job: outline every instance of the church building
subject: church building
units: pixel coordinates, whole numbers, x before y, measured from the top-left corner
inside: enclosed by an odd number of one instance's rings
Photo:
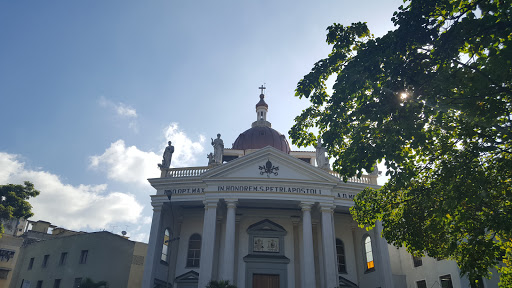
[[[220,134],[212,142],[214,153],[210,153],[208,166],[198,167],[169,168],[173,148],[170,143],[159,166],[162,172],[160,178],[148,179],[157,192],[151,198],[153,215],[142,287],[205,287],[210,280],[227,280],[238,287],[254,288],[369,287],[375,288],[420,287],[425,283],[428,287],[449,277],[449,286],[431,286],[436,287],[461,287],[456,265],[431,262],[437,267],[448,267],[430,280],[417,275],[407,279],[402,266],[408,264],[413,272],[414,259],[403,250],[391,246],[380,236],[382,227],[379,223],[370,231],[358,227],[349,212],[349,208],[354,205],[353,197],[368,186],[378,188],[377,181],[378,173],[351,178],[345,183],[336,172],[331,171],[323,146],[319,142],[315,151],[292,151],[285,136],[273,129],[267,118],[268,106],[265,101],[262,87],[260,99],[256,106],[256,118],[249,129],[239,135],[230,149],[224,147]]]

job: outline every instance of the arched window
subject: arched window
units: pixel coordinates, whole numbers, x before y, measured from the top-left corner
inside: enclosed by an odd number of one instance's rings
[[[187,257],[187,267],[199,267],[200,261],[201,240],[201,236],[198,234],[194,234],[190,236],[189,241]]]
[[[169,229],[166,229],[164,234],[163,243],[162,249],[161,260],[165,262],[168,262],[169,249],[169,245],[170,235]]]
[[[371,239],[369,235],[365,235],[363,239],[364,239],[364,253],[366,265],[366,271],[370,271],[374,270],[375,264],[374,266],[374,261],[372,249]]]
[[[337,238],[336,241],[336,249],[337,259],[338,269],[338,273],[347,273],[346,266],[345,254],[344,250],[344,246],[343,241]]]

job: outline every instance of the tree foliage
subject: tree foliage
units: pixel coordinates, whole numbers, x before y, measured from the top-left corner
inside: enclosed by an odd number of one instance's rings
[[[296,122],[289,132],[293,143],[299,146],[313,145],[317,137],[321,137],[330,155],[334,157],[333,169],[346,178],[371,170],[376,162],[385,161],[389,181],[380,189],[366,189],[356,196],[352,215],[361,226],[372,227],[377,220],[382,220],[384,237],[392,244],[406,247],[410,253],[456,260],[464,274],[468,275],[473,284],[481,277],[489,276],[489,267],[502,267],[502,286],[511,273],[505,273],[511,260],[512,218],[512,13],[512,0],[448,0],[426,1],[413,0],[405,2],[391,18],[397,28],[381,37],[373,37],[365,23],[355,23],[350,26],[334,24],[328,28],[327,42],[332,45],[332,52],[314,65],[313,70],[298,83],[295,96],[309,98],[311,105],[295,118]],[[336,78],[330,95],[327,91],[326,81],[331,75]],[[311,133],[311,127],[319,130],[318,136]]]
[[[34,189],[34,185],[30,181],[25,181],[23,185],[10,184],[4,185],[0,185],[0,220],[8,220],[12,218],[20,219],[19,218],[27,219],[34,215],[31,211],[32,206],[30,204],[27,200],[32,197],[39,195],[39,191]],[[4,231],[3,225],[0,225],[0,236]]]

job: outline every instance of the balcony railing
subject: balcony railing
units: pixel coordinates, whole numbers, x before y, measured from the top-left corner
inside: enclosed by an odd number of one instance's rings
[[[176,168],[172,168],[168,169],[165,177],[179,178],[180,177],[195,177],[199,176],[203,173],[213,168],[215,166],[201,166],[199,167],[192,167]],[[361,178],[356,177],[356,176],[348,178],[348,182],[370,184],[377,185],[377,175],[362,175]],[[339,173],[333,171],[329,171],[330,174],[342,180],[344,179]]]
[[[367,184],[371,184],[376,185],[377,183],[377,176],[375,175],[362,175],[361,178],[354,176],[347,179],[347,182],[351,182]],[[329,171],[330,174],[340,179],[341,180],[343,180],[343,177],[338,173],[334,171]]]
[[[202,166],[200,167],[194,167],[176,168],[172,168],[167,170],[167,176],[165,177],[171,177],[175,178],[180,177],[191,177],[198,176],[212,168],[208,166]]]

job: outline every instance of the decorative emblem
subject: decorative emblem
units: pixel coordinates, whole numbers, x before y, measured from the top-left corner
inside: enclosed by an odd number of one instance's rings
[[[270,177],[270,174],[274,174],[274,176],[276,176],[278,175],[279,167],[273,166],[269,159],[267,161],[264,166],[259,166],[260,174],[260,175],[267,174],[267,177]]]

